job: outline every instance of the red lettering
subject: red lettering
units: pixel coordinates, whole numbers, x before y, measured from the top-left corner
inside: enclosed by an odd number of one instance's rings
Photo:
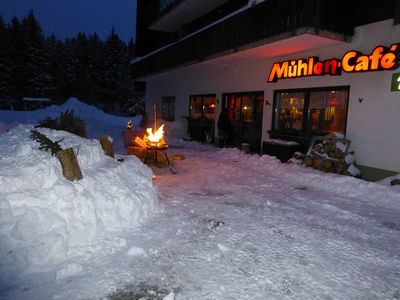
[[[288,76],[288,62],[285,62],[281,63],[276,63],[273,65],[268,78],[267,82],[275,82],[279,79],[284,78]]]

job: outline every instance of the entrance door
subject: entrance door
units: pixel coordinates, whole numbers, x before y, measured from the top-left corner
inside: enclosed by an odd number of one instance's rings
[[[188,130],[191,138],[202,142],[211,143],[213,142],[214,130],[214,124],[216,101],[216,97],[215,93],[210,95],[191,95],[190,98],[188,125]]]
[[[242,143],[249,143],[252,151],[259,152],[260,150],[262,127],[263,101],[263,92],[249,92],[245,93],[231,93],[223,95],[223,105],[222,109],[226,111],[232,126],[232,144],[237,147],[240,147]]]

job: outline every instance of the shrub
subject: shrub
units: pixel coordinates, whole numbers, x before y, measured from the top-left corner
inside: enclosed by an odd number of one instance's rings
[[[48,117],[41,121],[34,127],[43,127],[52,129],[57,130],[63,130],[82,137],[87,138],[86,129],[86,124],[79,118],[74,115],[73,110],[67,110],[61,113],[59,117],[54,119]]]

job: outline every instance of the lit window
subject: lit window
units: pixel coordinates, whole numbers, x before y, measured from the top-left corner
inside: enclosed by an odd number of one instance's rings
[[[305,89],[279,91],[275,93],[273,127],[273,132],[283,134],[303,136],[324,135],[330,132],[338,132],[344,134],[346,130],[349,89],[348,87],[337,87],[335,88]]]

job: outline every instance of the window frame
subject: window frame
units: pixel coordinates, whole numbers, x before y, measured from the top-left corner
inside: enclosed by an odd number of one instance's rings
[[[175,121],[175,96],[163,96],[161,102],[161,114],[162,118],[166,121],[170,121],[171,122]],[[168,106],[167,113],[166,115],[165,113],[164,106],[166,105]],[[173,105],[172,104],[173,109],[171,109],[171,102]]]
[[[192,108],[191,110],[192,104],[192,99],[197,98],[201,98],[201,112],[200,119],[204,118],[206,118],[205,115],[205,110],[204,106],[205,98],[214,98],[215,103],[214,114],[214,118],[211,120],[214,121],[215,119],[215,118],[217,98],[216,94],[196,94],[192,95],[189,95],[189,111],[188,113],[189,119],[194,120],[196,120],[200,118],[193,118],[192,113]]]
[[[320,87],[306,88],[284,89],[274,90],[273,99],[273,104],[271,126],[271,135],[286,137],[294,137],[301,138],[310,137],[314,135],[319,135],[308,131],[308,125],[310,121],[311,114],[309,113],[310,103],[310,97],[311,93],[316,92],[333,91],[331,90],[340,91],[347,90],[348,96],[346,107],[346,114],[343,134],[346,136],[347,127],[348,119],[348,111],[350,99],[350,85],[345,85],[343,86],[332,86]],[[278,101],[278,95],[282,93],[304,93],[303,121],[303,126],[301,132],[297,135],[284,132],[277,130],[275,125],[275,121],[277,117]]]

